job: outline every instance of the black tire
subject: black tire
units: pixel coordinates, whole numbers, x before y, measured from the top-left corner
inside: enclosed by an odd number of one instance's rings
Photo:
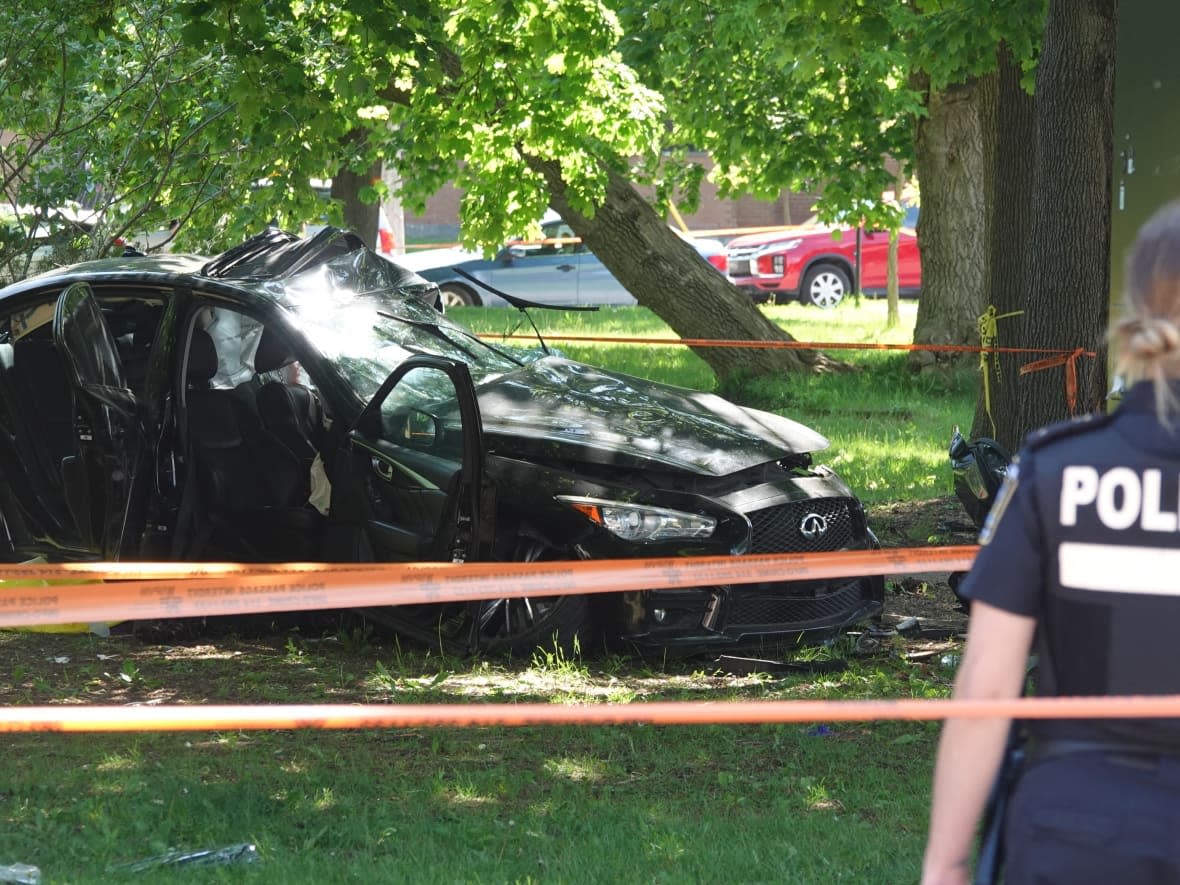
[[[589,600],[584,594],[552,597],[531,597],[490,600],[478,606],[478,643],[481,651],[492,654],[531,654],[537,651],[559,653],[566,657],[573,657],[587,637],[591,624]],[[521,562],[557,560],[565,558],[539,540],[523,537],[518,544],[513,560]]]
[[[477,304],[476,296],[469,288],[455,283],[446,283],[439,287],[444,310],[455,307],[473,306]]]
[[[851,292],[851,282],[847,273],[839,265],[829,264],[817,264],[808,270],[804,278],[799,299],[823,309],[833,309]]]
[[[490,655],[531,655],[535,652],[558,653],[571,659],[589,637],[592,620],[588,597],[584,595],[550,597],[529,597],[460,603],[407,605],[362,610],[365,616],[406,636],[438,649],[442,653],[462,656],[478,652]],[[568,558],[534,538],[521,536],[514,554],[514,561],[558,561]]]

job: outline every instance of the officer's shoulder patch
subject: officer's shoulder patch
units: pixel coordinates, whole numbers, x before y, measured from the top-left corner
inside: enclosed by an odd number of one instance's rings
[[[1045,426],[1030,433],[1025,442],[1025,447],[1030,450],[1036,450],[1063,439],[1093,431],[1105,426],[1113,419],[1113,413],[1105,413],[1093,412]]]
[[[1019,484],[1019,458],[1017,457],[1008,465],[1004,480],[986,517],[978,540],[980,545],[986,546],[990,543],[1001,520]]]

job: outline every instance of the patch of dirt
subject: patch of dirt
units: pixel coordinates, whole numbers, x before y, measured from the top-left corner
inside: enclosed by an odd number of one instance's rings
[[[896,548],[969,545],[976,543],[978,531],[967,516],[958,499],[951,495],[931,500],[872,506],[868,508],[869,524],[885,548]],[[966,626],[966,615],[949,585],[949,572],[888,575],[883,625],[894,627],[910,618],[917,618],[921,627],[931,629],[944,627],[962,632]]]

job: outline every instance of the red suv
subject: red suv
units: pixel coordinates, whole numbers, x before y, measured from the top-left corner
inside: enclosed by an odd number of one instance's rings
[[[728,274],[736,285],[760,303],[772,298],[778,302],[795,299],[824,308],[834,308],[852,290],[856,267],[857,231],[856,227],[834,228],[818,224],[737,237],[727,243]],[[861,229],[859,288],[864,295],[879,296],[886,293],[889,235],[887,231]],[[898,265],[899,294],[917,296],[921,285],[920,258],[915,230],[919,209],[915,205],[907,209],[899,236]]]

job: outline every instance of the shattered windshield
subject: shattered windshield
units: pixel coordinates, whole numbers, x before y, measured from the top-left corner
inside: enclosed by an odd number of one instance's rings
[[[466,363],[475,383],[517,368],[521,364],[505,353],[489,345],[421,300],[413,286],[391,286],[391,274],[373,272],[372,260],[388,263],[364,250],[340,256],[289,277],[266,283],[300,318],[306,338],[333,362],[359,395],[367,402],[394,368],[415,354],[438,355]]]

